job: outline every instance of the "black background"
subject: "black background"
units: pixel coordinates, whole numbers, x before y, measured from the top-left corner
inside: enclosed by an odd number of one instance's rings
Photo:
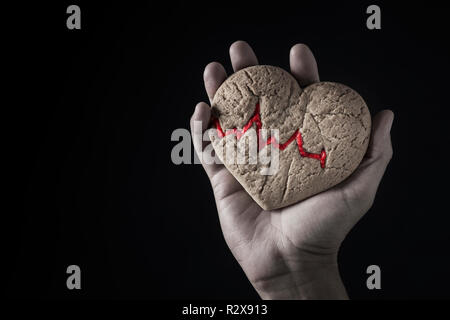
[[[158,6],[149,2],[94,3],[85,1],[58,1],[53,4],[23,3],[3,12],[6,20],[5,66],[13,71],[6,77],[13,98],[3,105],[5,174],[12,177],[4,182],[6,188],[2,226],[6,237],[3,264],[7,269],[2,290],[12,297],[49,298],[218,298],[241,299],[258,297],[224,243],[208,179],[199,165],[174,165],[171,161],[171,132],[177,128],[187,128],[195,103],[207,99],[202,83],[203,68],[210,61],[220,61],[231,74],[227,48],[236,40],[246,40],[254,49],[261,63],[288,67],[289,47],[299,42],[308,44],[316,56],[322,80],[345,83],[359,92],[367,102],[372,114],[384,108],[393,109],[395,117],[392,133],[394,156],[381,183],[374,206],[349,234],[340,252],[341,273],[351,298],[448,298],[450,261],[448,251],[450,218],[446,203],[445,175],[448,168],[445,151],[448,145],[445,120],[449,57],[445,10],[435,4],[415,4],[411,2],[322,2],[304,1],[242,4],[224,1],[219,4],[168,3]],[[366,267],[372,264],[380,265],[382,272],[382,290],[369,291],[366,287]],[[80,265],[82,272],[82,291],[66,289],[66,267],[72,264]],[[366,29],[366,7],[378,3],[382,13],[382,30]],[[72,3],[81,7],[82,30],[67,30],[66,9]]]

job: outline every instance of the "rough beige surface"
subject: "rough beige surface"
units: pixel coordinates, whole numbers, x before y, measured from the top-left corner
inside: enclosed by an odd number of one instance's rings
[[[256,103],[260,103],[260,116],[263,129],[279,129],[278,141],[283,144],[299,129],[302,135],[304,151],[318,154],[323,148],[327,155],[324,169],[320,165],[320,161],[301,156],[295,140],[285,150],[279,150],[279,169],[274,175],[262,175],[261,168],[271,165],[262,163],[250,164],[246,163],[240,164],[230,159],[226,159],[224,148],[230,148],[235,150],[248,149],[251,136],[257,130],[249,130],[239,141],[234,134],[219,138],[214,133],[210,135],[215,150],[228,169],[258,204],[266,210],[284,207],[323,191],[346,179],[357,167],[365,154],[369,140],[371,123],[370,114],[364,100],[353,90],[341,84],[329,82],[320,82],[301,89],[296,80],[287,72],[274,66],[253,66],[239,71],[228,78],[217,91],[212,104],[213,114],[219,121],[223,130],[235,128],[241,129],[254,114]],[[258,152],[270,152],[271,147],[266,147]],[[248,162],[248,151],[245,158]],[[251,128],[256,129],[255,123]]]

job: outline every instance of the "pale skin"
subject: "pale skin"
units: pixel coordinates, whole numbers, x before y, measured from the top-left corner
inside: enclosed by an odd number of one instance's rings
[[[373,117],[371,137],[368,149],[363,160],[355,172],[343,182],[328,190],[293,205],[277,210],[265,211],[252,199],[238,182],[222,164],[203,164],[212,186],[223,234],[227,244],[253,286],[262,299],[349,299],[339,274],[337,257],[340,245],[350,230],[372,205],[379,184],[393,153],[391,144],[390,131],[394,116],[391,110],[383,110]],[[290,70],[302,88],[320,80],[316,61],[310,49],[305,44],[297,44],[290,49]],[[259,63],[251,47],[244,41],[237,41],[230,46],[230,58],[234,72]],[[206,66],[204,73],[204,83],[210,102],[221,83],[228,77],[221,63],[213,62]],[[211,114],[208,103],[199,102],[191,119],[191,131],[194,121],[202,121],[202,131],[207,129]],[[197,154],[208,144],[193,143]]]

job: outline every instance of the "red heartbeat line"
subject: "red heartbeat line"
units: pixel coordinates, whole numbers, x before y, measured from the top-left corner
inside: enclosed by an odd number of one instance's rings
[[[318,154],[308,152],[304,150],[303,145],[303,141],[302,136],[298,128],[289,139],[283,144],[279,144],[273,136],[269,138],[260,146],[260,131],[262,127],[260,116],[260,106],[258,102],[256,105],[254,114],[243,128],[242,130],[235,128],[228,130],[224,133],[223,129],[221,127],[219,120],[216,118],[212,119],[215,125],[219,136],[221,138],[230,134],[236,134],[237,139],[240,139],[251,127],[255,122],[257,129],[258,134],[257,139],[258,149],[260,150],[266,146],[272,144],[276,148],[283,150],[294,140],[297,142],[299,152],[302,157],[306,157],[314,159],[319,160],[322,168],[324,168],[326,159],[326,153],[324,149]]]

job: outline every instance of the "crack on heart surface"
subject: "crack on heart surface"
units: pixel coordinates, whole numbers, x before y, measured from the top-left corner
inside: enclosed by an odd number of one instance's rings
[[[260,188],[259,192],[260,196],[263,192],[267,183],[268,175],[265,175],[264,178],[264,180]]]
[[[249,74],[247,70],[244,70],[244,73],[251,82],[251,85],[254,85],[254,81],[253,79]],[[251,90],[249,90],[253,92],[251,93],[255,93]]]
[[[294,162],[294,159],[292,159],[289,166],[288,171],[287,169],[286,179],[283,185],[284,185],[284,188],[282,194],[282,200],[284,201],[286,197],[289,184],[289,180],[291,176],[289,173],[291,170],[292,166]]]
[[[238,140],[244,135],[246,131],[252,127],[253,123],[255,123],[257,128],[257,142],[258,150],[260,150],[266,146],[271,145],[278,149],[283,150],[294,140],[297,142],[298,150],[301,156],[318,160],[322,168],[325,168],[325,163],[327,155],[325,149],[322,149],[320,153],[311,153],[304,150],[303,146],[303,142],[302,135],[298,128],[285,143],[281,144],[276,141],[275,137],[271,136],[262,144],[260,143],[261,139],[260,132],[262,128],[262,123],[260,117],[260,106],[257,102],[253,116],[249,120],[244,126],[242,130],[235,128],[227,130],[224,132],[220,124],[219,119],[215,118],[213,120],[219,137],[222,138],[230,134],[235,134]]]

